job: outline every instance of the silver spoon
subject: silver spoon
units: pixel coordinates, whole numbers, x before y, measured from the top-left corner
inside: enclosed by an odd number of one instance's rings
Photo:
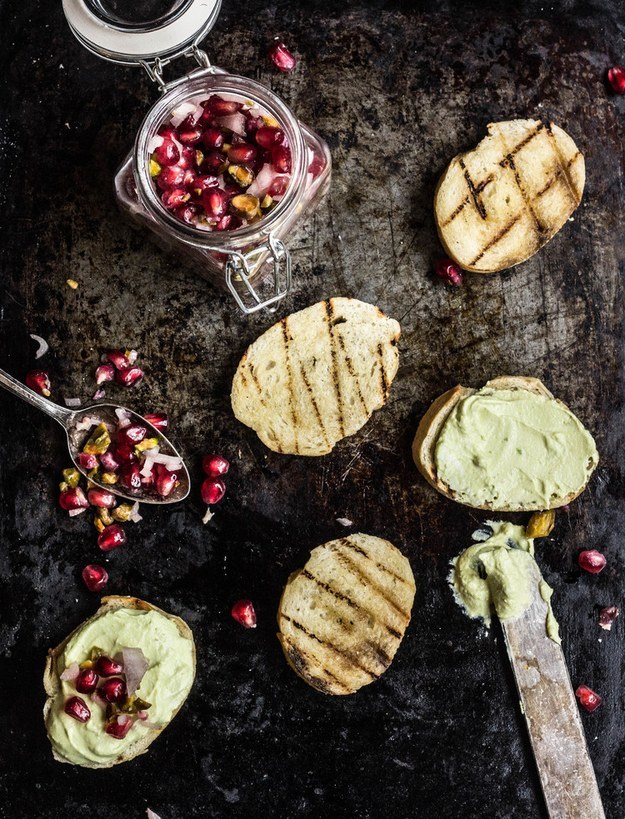
[[[74,465],[79,472],[94,484],[106,491],[134,502],[157,504],[168,504],[180,501],[188,496],[190,489],[190,479],[188,471],[179,453],[167,438],[149,422],[139,414],[118,405],[110,404],[97,404],[75,410],[63,407],[41,396],[4,371],[0,369],[0,385],[6,389],[44,412],[56,420],[66,431],[69,451]],[[167,497],[162,498],[154,494],[148,494],[144,492],[128,493],[114,485],[104,484],[88,476],[86,470],[80,465],[79,458],[82,447],[90,435],[89,429],[77,430],[77,425],[88,416],[95,417],[101,422],[111,423],[117,426],[120,420],[114,410],[123,409],[128,415],[132,423],[139,423],[147,427],[153,437],[158,439],[159,452],[181,459],[182,469],[177,470],[179,483]]]

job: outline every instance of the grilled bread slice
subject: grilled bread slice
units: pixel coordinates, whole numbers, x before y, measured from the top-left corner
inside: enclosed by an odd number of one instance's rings
[[[572,501],[582,492],[597,464],[599,458],[592,438],[564,403],[555,398],[549,390],[536,378],[521,376],[502,376],[489,381],[481,392],[458,385],[435,400],[422,418],[413,441],[412,452],[416,466],[429,483],[446,497],[468,506],[493,511],[529,511],[560,507]],[[587,471],[586,479],[573,491],[553,497],[545,504],[534,504],[520,503],[501,497],[496,500],[486,499],[481,503],[470,501],[460,492],[445,483],[437,472],[436,447],[442,431],[447,421],[463,399],[483,392],[512,391],[524,390],[552,401],[563,410],[562,421],[578,425],[583,439],[587,441],[590,453],[589,461],[578,463],[578,468]],[[522,443],[514,439],[515,430],[506,431],[504,440],[498,440],[496,418],[494,419],[485,444],[498,454],[499,458],[504,459],[504,450],[518,445],[522,448]],[[510,464],[510,468],[531,471],[533,466],[526,455],[516,450],[519,457]],[[554,428],[551,432],[554,454],[556,449],[557,438],[561,431]],[[571,462],[574,458],[573,453],[562,453],[560,457]],[[556,464],[555,460],[545,468],[552,471]],[[457,453],[459,463],[464,453]],[[475,452],[472,457],[480,457]]]
[[[516,265],[532,256],[556,234],[580,204],[585,183],[585,165],[583,156],[569,135],[556,125],[533,120],[511,120],[488,125],[488,134],[475,149],[455,157],[442,175],[435,194],[434,210],[439,236],[448,255],[465,269],[483,273],[496,272]]]
[[[379,308],[355,299],[330,298],[289,316],[270,328],[249,347],[239,363],[233,382],[231,399],[234,413],[238,420],[255,430],[265,445],[277,453],[317,456],[329,453],[340,439],[353,434],[363,426],[374,411],[384,405],[397,370],[399,357],[397,345],[401,329],[396,321],[385,316]]]
[[[414,577],[408,561],[395,546],[383,539],[365,534],[353,534],[347,537],[332,541],[315,548],[304,568],[291,575],[283,592],[278,611],[279,639],[288,662],[300,677],[320,692],[338,695],[350,694],[377,679],[390,666],[410,620],[415,591]]]
[[[53,756],[58,762],[74,764],[89,768],[108,768],[131,759],[146,752],[149,746],[173,719],[184,704],[195,675],[196,657],[192,632],[183,620],[135,597],[107,596],[102,598],[100,607],[94,615],[79,626],[55,648],[49,650],[44,670],[43,683],[47,698],[43,708],[44,719],[52,745]],[[174,692],[170,699],[175,706],[166,724],[155,724],[149,710],[147,724],[131,728],[125,740],[113,740],[104,734],[103,709],[86,694],[79,695],[87,704],[92,714],[89,723],[97,722],[106,740],[119,744],[119,753],[108,759],[90,759],[71,748],[71,732],[69,727],[64,728],[60,735],[67,734],[69,743],[65,753],[72,758],[65,756],[62,748],[55,739],[54,719],[66,719],[68,726],[82,728],[82,724],[73,722],[72,718],[61,714],[67,697],[77,693],[68,682],[64,684],[61,678],[66,661],[65,650],[72,639],[78,637],[101,618],[120,609],[143,613],[156,612],[167,620],[173,633],[184,642],[185,651],[172,666],[166,656],[168,652],[167,645],[157,640],[159,656],[154,658],[154,665],[163,667],[158,671],[166,674],[173,669],[175,673],[171,678],[160,680],[158,685],[170,686]],[[185,686],[181,679],[182,671],[181,664],[185,664],[191,672],[189,685]],[[124,640],[122,629],[119,634],[113,633],[106,637],[114,644],[118,639]],[[99,648],[105,651],[109,650],[109,646],[101,644]],[[139,696],[143,693],[142,682],[137,692]],[[154,693],[157,698],[159,689],[154,688]],[[150,687],[155,681],[147,680]]]

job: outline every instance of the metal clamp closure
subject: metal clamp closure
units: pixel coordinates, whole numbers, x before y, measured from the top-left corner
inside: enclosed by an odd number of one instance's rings
[[[225,269],[226,284],[242,312],[248,316],[262,309],[267,309],[271,312],[275,312],[280,303],[291,290],[292,267],[290,253],[282,241],[270,233],[267,242],[254,248],[246,254],[231,250],[224,251],[228,256]],[[273,294],[264,300],[254,287],[251,281],[251,272],[252,266],[261,255],[268,252],[273,262]],[[236,285],[238,281],[242,283],[250,298],[250,303],[246,304]],[[223,249],[213,248],[219,252],[224,253]]]
[[[206,53],[198,47],[197,41],[188,51],[184,52],[182,56],[195,59],[200,67],[168,83],[163,79],[163,69],[173,61],[174,57],[166,58],[156,57],[153,62],[140,61],[140,64],[144,69],[152,81],[158,85],[160,90],[164,93],[173,87],[211,68],[211,63]]]

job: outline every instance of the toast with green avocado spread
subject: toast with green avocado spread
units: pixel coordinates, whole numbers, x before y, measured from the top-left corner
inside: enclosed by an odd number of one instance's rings
[[[435,195],[434,210],[439,236],[448,255],[464,269],[484,273],[490,273],[512,267],[529,258],[548,242],[563,226],[581,202],[585,180],[585,165],[583,156],[569,135],[555,124],[530,119],[498,122],[488,125],[488,134],[474,149],[453,158],[440,179]]]
[[[480,391],[457,386],[434,401],[419,424],[412,447],[413,457],[418,468],[431,485],[447,497],[470,507],[495,511],[529,511],[553,509],[567,504],[582,492],[600,459],[593,438],[567,406],[555,398],[538,379],[518,376],[503,376],[490,381]]]
[[[48,652],[43,680],[47,698],[44,708],[44,718],[54,757],[58,761],[90,768],[106,768],[130,760],[144,752],[176,715],[186,699],[195,678],[195,647],[192,632],[183,620],[134,597],[109,596],[102,598],[102,605],[95,614],[76,629],[58,646]]]

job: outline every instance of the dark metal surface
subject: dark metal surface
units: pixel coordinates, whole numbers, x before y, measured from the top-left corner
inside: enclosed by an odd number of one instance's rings
[[[481,515],[455,505],[430,490],[411,463],[410,444],[417,420],[431,400],[455,383],[477,386],[503,372],[539,376],[595,432],[602,460],[587,492],[558,517],[554,535],[539,546],[538,560],[551,586],[573,684],[586,683],[605,697],[601,709],[583,719],[608,818],[625,815],[623,623],[607,634],[597,627],[597,606],[623,603],[623,275],[625,271],[623,164],[625,101],[607,95],[602,78],[607,65],[625,60],[621,3],[534,3],[506,12],[507,4],[433,4],[418,11],[402,3],[227,3],[206,48],[216,64],[267,82],[330,142],[335,165],[331,194],[314,218],[292,237],[297,290],[288,307],[295,310],[329,295],[355,296],[379,305],[402,323],[401,366],[387,406],[358,434],[318,461],[274,455],[234,420],[229,407],[229,383],[245,345],[272,321],[267,315],[241,319],[229,301],[127,226],[115,208],[111,180],[156,92],[140,72],[99,62],[73,39],[56,4],[2,2],[2,167],[0,192],[3,220],[0,332],[0,366],[22,378],[35,362],[31,332],[47,337],[55,397],[91,397],[93,372],[103,348],[124,345],[138,349],[148,375],[138,389],[108,393],[140,411],[167,409],[172,416],[172,438],[183,446],[199,480],[199,454],[217,449],[233,461],[226,498],[205,528],[198,494],[176,509],[147,509],[143,523],[128,528],[128,545],[109,555],[110,593],[132,593],[185,617],[197,637],[198,678],[184,710],[146,756],[111,771],[86,771],[53,762],[41,718],[44,653],[98,606],[83,586],[79,569],[101,557],[87,519],[69,520],[56,504],[56,483],[66,462],[64,438],[53,423],[8,396],[0,396],[2,511],[0,521],[0,689],[4,703],[0,779],[0,817],[142,817],[148,804],[165,819],[232,816],[459,817],[518,819],[544,816],[539,787],[499,633],[486,633],[457,609],[445,582],[449,559],[464,546]],[[518,269],[493,277],[468,276],[462,289],[451,292],[431,277],[431,259],[439,253],[430,206],[436,179],[452,155],[478,142],[488,121],[518,116],[550,116],[573,136],[586,157],[588,182],[581,208],[548,247]],[[387,537],[409,555],[418,584],[412,624],[389,672],[353,697],[326,698],[306,686],[288,669],[275,636],[275,613],[282,585],[312,547],[343,532],[337,517],[349,517],[357,530]],[[277,32],[293,44],[301,61],[294,75],[276,75],[264,57],[265,46]],[[229,618],[229,606],[242,595],[256,602],[260,627],[245,632]],[[609,565],[600,576],[581,575],[574,560],[582,546],[604,550]],[[75,292],[64,283],[70,275],[81,283]]]

